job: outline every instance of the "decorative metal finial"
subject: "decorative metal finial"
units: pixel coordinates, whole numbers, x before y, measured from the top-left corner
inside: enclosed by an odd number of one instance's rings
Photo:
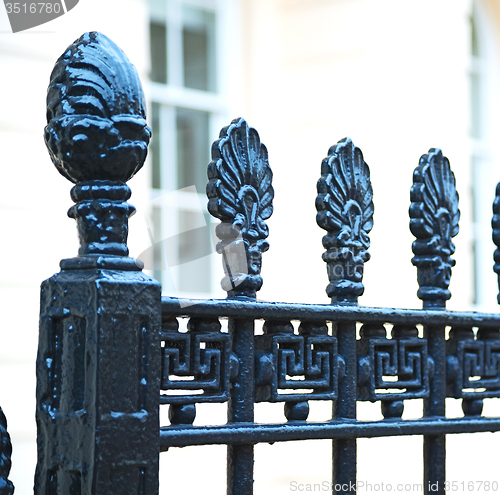
[[[272,185],[272,172],[268,162],[268,153],[266,147],[261,143],[257,131],[249,126],[245,120],[241,118],[233,120],[231,124],[221,130],[219,140],[215,141],[212,147],[212,160],[208,167],[208,175],[209,181],[207,185],[208,211],[223,222],[216,227],[216,234],[221,241],[217,246],[217,251],[223,255],[223,264],[225,275],[221,282],[222,288],[228,292],[228,297],[245,296],[255,298],[263,283],[261,275],[262,253],[268,250],[269,244],[266,239],[269,233],[268,225],[263,221],[270,217],[273,211],[274,191]]]
[[[317,219],[318,225],[329,233],[323,237],[323,245],[327,250],[323,255],[323,259],[327,264],[327,270],[330,282],[325,291],[334,303],[357,303],[357,298],[365,292],[362,280],[365,262],[371,258],[367,250],[370,246],[369,233],[373,226],[373,194],[369,169],[359,148],[355,147],[349,138],[345,138],[329,149],[328,155],[322,162],[321,175],[317,185],[318,195],[316,199]]]
[[[455,265],[455,261],[451,257],[455,251],[455,246],[451,239],[459,233],[459,222],[460,214],[454,174],[451,170],[449,161],[442,153],[441,149],[433,148],[420,158],[419,164],[413,175],[413,185],[411,189],[410,224],[410,230],[416,238],[412,245],[414,255],[412,262],[417,268],[417,273],[419,288],[417,295],[424,303],[424,308],[435,307],[444,309],[446,300],[450,299],[451,293],[448,289],[451,277],[451,268]]]
[[[493,241],[497,248],[494,252],[494,261],[495,263],[493,268],[498,277],[498,284],[500,290],[500,183],[498,183],[496,189],[496,193],[495,198],[493,204],[492,233],[492,237]],[[500,305],[500,292],[497,296],[497,300]]]
[[[4,413],[0,407],[0,495],[12,495],[14,492],[14,487],[11,481],[8,480],[9,473],[11,468],[11,461],[12,447],[9,435],[7,431],[7,422]]]
[[[91,32],[83,35],[70,46],[58,60],[52,72],[47,97],[47,125],[45,129],[45,141],[52,160],[59,172],[76,185],[71,192],[72,200],[78,203],[69,210],[68,215],[77,220],[81,246],[79,252],[80,258],[95,255],[127,256],[128,217],[135,213],[135,208],[126,202],[132,193],[126,183],[142,166],[146,157],[151,131],[147,124],[145,100],[141,84],[136,70],[127,57],[115,43],[101,33]]]

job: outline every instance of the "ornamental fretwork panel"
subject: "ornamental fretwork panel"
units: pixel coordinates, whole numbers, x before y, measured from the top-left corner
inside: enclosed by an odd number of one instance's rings
[[[413,326],[395,325],[392,330],[392,339],[387,338],[385,329],[383,325],[373,325],[365,324],[361,329],[361,337],[358,341],[358,398],[362,400],[379,401],[402,401],[403,399],[422,398],[429,396],[429,368],[429,360],[426,340],[418,337],[418,330]]]
[[[500,397],[500,330],[490,328],[478,328],[475,333],[472,328],[456,327],[451,329],[449,338],[447,342],[447,365],[448,395],[455,398],[474,399],[479,400],[490,397]]]
[[[217,319],[201,319],[193,318],[189,319],[186,332],[180,332],[178,319],[172,317],[163,321],[161,335],[161,358],[162,362],[161,387],[163,391],[185,391],[186,395],[175,395],[161,394],[161,402],[170,404],[183,403],[210,402],[226,402],[229,397],[229,383],[231,374],[237,373],[237,361],[231,360],[230,341],[229,334],[221,332],[221,325]]]

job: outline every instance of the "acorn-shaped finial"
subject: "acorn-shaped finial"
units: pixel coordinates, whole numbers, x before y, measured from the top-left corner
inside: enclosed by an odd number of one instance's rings
[[[126,182],[141,168],[145,160],[151,133],[146,121],[146,108],[144,95],[137,71],[124,53],[112,40],[98,32],[86,33],[68,47],[56,63],[51,75],[47,98],[47,125],[45,129],[45,141],[53,162],[61,174],[74,183],[96,180],[105,180]]]
[[[76,204],[67,213],[76,220],[80,239],[79,257],[61,262],[63,269],[78,268],[92,266],[123,267],[127,269],[139,269],[134,260],[127,259],[128,218],[136,211],[127,201],[132,193],[126,183],[142,166],[146,158],[151,131],[146,121],[146,109],[144,95],[137,71],[123,52],[115,43],[101,33],[86,33],[68,47],[53,69],[47,95],[47,125],[45,129],[45,140],[52,160],[60,173],[75,184],[70,195]]]

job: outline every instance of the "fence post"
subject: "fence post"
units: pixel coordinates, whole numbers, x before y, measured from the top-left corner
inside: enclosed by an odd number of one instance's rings
[[[144,95],[136,70],[122,51],[104,35],[94,32],[85,34],[71,45],[58,60],[52,73],[47,98],[47,121],[45,138],[52,160],[60,173],[75,184],[70,194],[75,204],[68,213],[77,223],[81,247],[77,257],[61,261],[61,272],[42,283],[39,343],[37,363],[37,400],[38,460],[35,478],[35,495],[126,494],[154,495],[158,493],[160,346],[159,340],[161,291],[158,283],[142,273],[140,263],[129,257],[127,248],[128,218],[136,209],[126,202],[131,193],[126,183],[144,164],[151,132],[146,122]]]

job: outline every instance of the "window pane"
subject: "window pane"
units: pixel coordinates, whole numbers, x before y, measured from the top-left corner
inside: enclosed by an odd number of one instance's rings
[[[150,27],[150,40],[151,62],[151,72],[150,77],[152,81],[160,83],[166,84],[167,80],[167,48],[166,27],[164,23],[159,23],[151,20]]]
[[[483,118],[482,111],[483,100],[482,89],[482,70],[475,19],[473,15],[470,19],[471,49],[471,59],[472,65],[470,77],[471,101],[471,136],[474,138],[482,138],[483,136],[482,122]]]
[[[150,122],[152,127],[152,137],[150,146],[150,150],[152,162],[152,179],[151,188],[161,189],[161,172],[160,141],[160,105],[153,102]]]
[[[472,56],[476,57],[480,56],[478,43],[476,27],[476,23],[473,15],[470,20],[471,45],[471,52]]]
[[[209,114],[205,112],[179,108],[177,111],[177,167],[178,187],[182,188],[191,186],[195,186],[199,194],[205,194],[206,186],[208,180],[206,171],[210,158],[209,129]]]
[[[209,231],[205,218],[201,219],[202,214],[198,213],[180,210],[179,213],[179,224],[186,230],[179,238],[179,290],[189,292],[210,292],[210,275],[211,269],[210,264],[211,244]],[[205,223],[205,227],[200,227],[200,223]]]
[[[189,88],[208,91],[215,91],[215,69],[214,65],[215,55],[215,14],[186,6],[183,6],[183,47],[184,69],[184,85]]]
[[[482,104],[481,91],[481,81],[479,73],[473,71],[470,78],[471,98],[471,136],[474,138],[482,138],[482,121],[481,108]]]
[[[152,236],[154,240],[153,251],[153,277],[157,280],[161,282],[162,280],[162,272],[165,268],[165,261],[163,257],[161,223],[162,215],[161,208],[155,206],[152,210],[152,227],[153,229]]]

